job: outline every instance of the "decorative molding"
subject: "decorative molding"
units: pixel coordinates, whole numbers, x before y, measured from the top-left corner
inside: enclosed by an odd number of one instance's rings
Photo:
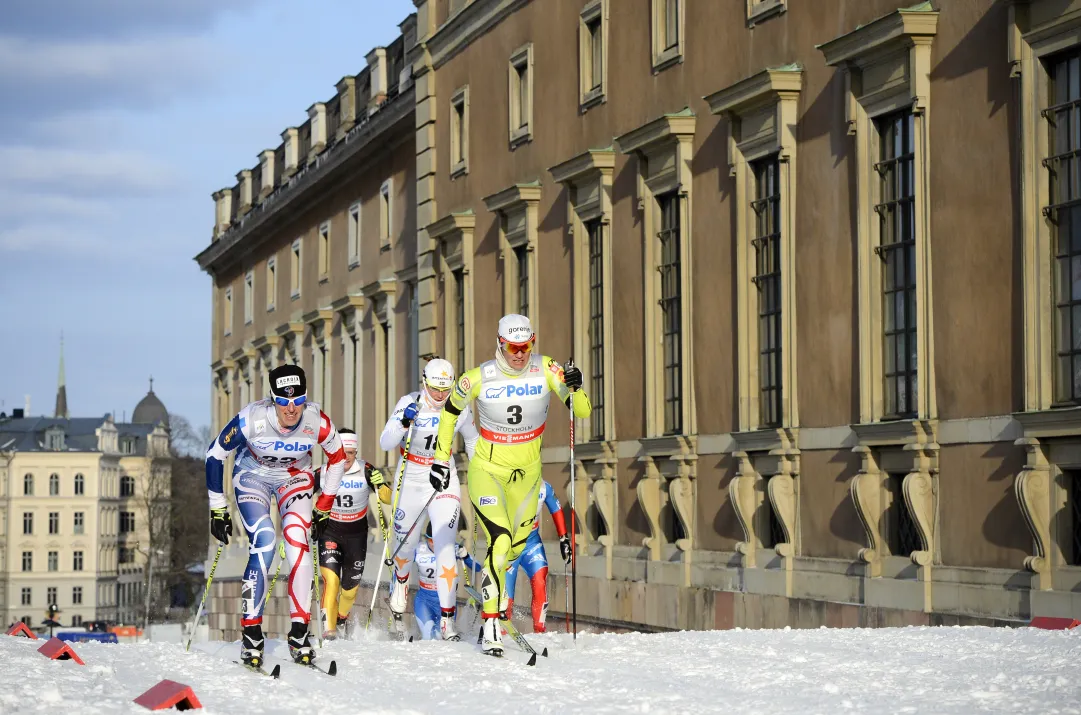
[[[752,27],[772,17],[782,14],[786,11],[786,0],[746,0],[747,6],[746,14],[748,27]]]
[[[1037,439],[1023,438],[1014,443],[1026,450],[1026,464],[1015,478],[1014,493],[1033,540],[1033,554],[1024,558],[1024,567],[1035,575],[1036,587],[1041,590],[1053,589],[1051,550],[1051,501],[1051,468],[1044,448]]]

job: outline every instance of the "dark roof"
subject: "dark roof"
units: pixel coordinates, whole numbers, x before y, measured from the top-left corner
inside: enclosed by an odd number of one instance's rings
[[[46,417],[28,417],[27,418],[0,420],[0,451],[45,451],[45,432],[52,427],[62,427],[65,434],[65,446],[68,451],[98,451],[98,441],[96,430],[106,421],[106,417],[94,418],[71,418],[67,419]]]
[[[169,423],[167,408],[164,405],[151,389],[137,405],[133,413],[131,422],[137,424],[144,424],[153,425],[161,421],[168,429]]]
[[[119,446],[122,454],[126,456],[134,455],[139,456],[146,456],[147,452],[148,436],[156,428],[156,424],[117,423],[116,426],[118,430]],[[124,439],[135,437],[134,451],[130,452],[124,452]]]

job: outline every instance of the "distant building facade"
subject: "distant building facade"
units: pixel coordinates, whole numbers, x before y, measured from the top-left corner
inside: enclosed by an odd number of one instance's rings
[[[499,315],[516,310],[532,317],[544,353],[581,364],[595,408],[576,432],[580,610],[596,617],[675,628],[1018,621],[1037,615],[1081,616],[1081,285],[1072,266],[1081,266],[1081,184],[1067,180],[1076,164],[1081,48],[1075,32],[1081,3],[1046,0],[951,2],[736,0],[725,2],[579,0],[565,3],[417,0],[397,40],[367,54],[367,66],[322,101],[215,198],[213,241],[196,259],[214,277],[211,373],[214,427],[265,392],[265,372],[284,361],[309,370],[310,393],[338,424],[356,428],[365,458],[387,464],[376,440],[396,396],[415,388],[424,359],[440,354],[462,371],[490,357]],[[545,476],[569,502],[567,417],[554,408],[545,438]],[[562,578],[555,565],[550,601],[563,603]]]
[[[155,568],[166,568],[168,560],[168,506],[171,470],[167,411],[151,390],[135,410],[132,423],[116,423],[109,414],[101,418],[67,418],[66,393],[62,376],[56,417],[27,417],[19,410],[11,417],[0,417],[0,607],[5,624],[19,620],[37,626],[51,604],[59,608],[58,622],[75,626],[87,621],[107,621],[141,625],[144,613],[147,554],[153,552]]]

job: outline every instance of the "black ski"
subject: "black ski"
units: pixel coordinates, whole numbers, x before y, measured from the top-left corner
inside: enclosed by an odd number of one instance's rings
[[[235,663],[243,666],[243,667],[251,672],[271,677],[278,680],[280,673],[280,665],[275,665],[273,669],[269,672],[264,669],[260,666],[251,665],[240,661],[232,661]]]
[[[331,660],[329,667],[325,670],[313,662],[305,663],[294,661],[290,661],[299,666],[309,668],[330,676],[336,676],[337,670],[336,661]]]

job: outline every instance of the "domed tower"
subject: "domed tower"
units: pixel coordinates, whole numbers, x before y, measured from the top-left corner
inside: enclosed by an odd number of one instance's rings
[[[150,388],[147,395],[143,397],[137,405],[132,415],[131,422],[135,424],[153,424],[162,423],[167,430],[169,426],[169,417],[166,407],[155,394],[153,390],[153,378],[150,377]]]

